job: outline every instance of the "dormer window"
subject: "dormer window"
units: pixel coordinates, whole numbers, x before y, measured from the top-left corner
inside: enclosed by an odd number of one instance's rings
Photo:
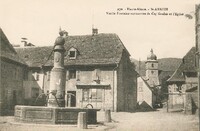
[[[74,51],[70,51],[69,56],[71,58],[75,58],[76,56],[76,52]]]
[[[72,47],[68,52],[68,55],[70,59],[76,59],[77,53],[77,49],[76,49]]]

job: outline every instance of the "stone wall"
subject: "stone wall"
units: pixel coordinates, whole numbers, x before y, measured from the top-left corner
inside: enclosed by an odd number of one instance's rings
[[[0,104],[1,102],[0,111],[1,111],[0,114],[3,115],[12,114],[14,110],[14,106],[18,104],[19,105],[24,104],[24,96],[23,85],[23,81],[24,67],[15,63],[11,63],[6,61],[2,61],[1,59],[1,77],[0,86],[1,90],[0,94]]]
[[[119,66],[118,64],[117,77],[117,111],[133,111],[136,109],[137,101],[137,75],[135,71],[134,72],[134,68],[130,61],[129,57],[127,53],[123,52],[121,60]]]
[[[170,109],[179,110],[183,110],[184,108],[185,94],[177,93],[170,93],[168,99],[168,108]]]
[[[188,114],[198,114],[198,92],[196,91],[194,92],[186,92],[185,107],[185,113]]]

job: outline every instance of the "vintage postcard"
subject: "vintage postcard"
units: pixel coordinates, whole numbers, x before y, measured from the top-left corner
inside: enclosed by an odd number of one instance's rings
[[[196,0],[173,0],[163,1],[155,0],[149,1],[123,0],[58,0],[19,0],[15,1],[11,0],[0,0],[0,82],[0,131],[36,131],[40,130],[48,131],[83,130],[144,131],[199,131],[199,114],[200,97],[199,89],[200,77],[199,73],[200,31],[200,2]]]

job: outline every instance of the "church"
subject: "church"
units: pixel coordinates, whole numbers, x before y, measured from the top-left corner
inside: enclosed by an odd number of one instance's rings
[[[137,101],[139,106],[144,103],[151,107],[152,108],[156,107],[160,102],[159,96],[161,85],[160,87],[159,76],[158,63],[157,56],[153,53],[153,49],[151,49],[150,53],[147,57],[147,59],[145,63],[146,67],[146,72],[145,76],[141,76],[138,72],[137,85]]]

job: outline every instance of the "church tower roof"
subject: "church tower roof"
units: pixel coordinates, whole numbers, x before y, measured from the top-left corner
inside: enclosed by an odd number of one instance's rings
[[[151,49],[150,53],[147,57],[147,60],[157,60],[157,56],[153,53],[153,49]]]

